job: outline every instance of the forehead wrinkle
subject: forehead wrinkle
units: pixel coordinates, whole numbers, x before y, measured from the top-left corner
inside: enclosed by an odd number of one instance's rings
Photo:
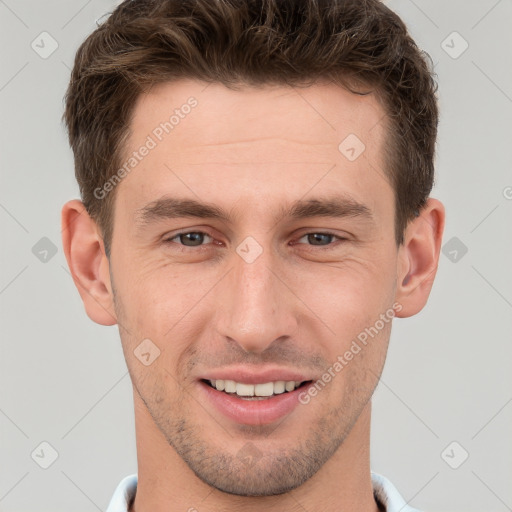
[[[315,147],[332,147],[333,143],[318,142],[314,142],[310,140],[299,140],[276,137],[254,137],[254,138],[235,140],[220,141],[202,144],[188,145],[184,148],[180,149],[184,152],[190,148],[205,148],[221,146],[228,146],[250,145],[256,143],[278,142],[281,146],[283,143],[296,145],[302,147],[306,146]]]
[[[229,223],[236,223],[241,219],[245,206],[241,208],[233,204],[228,211],[214,203],[198,201],[194,199],[173,197],[166,195],[149,203],[135,211],[136,224],[144,226],[154,221],[166,219],[189,217],[193,218],[216,219]],[[344,194],[337,195],[323,198],[299,199],[287,205],[282,205],[273,216],[273,221],[277,223],[285,218],[302,219],[313,217],[332,217],[336,218],[357,217],[373,222],[373,215],[371,209],[365,205]]]

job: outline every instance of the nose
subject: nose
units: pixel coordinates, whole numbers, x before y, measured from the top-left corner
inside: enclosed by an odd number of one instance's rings
[[[298,301],[290,289],[289,272],[284,275],[283,270],[269,250],[265,249],[251,264],[235,253],[233,260],[234,267],[220,284],[222,288],[216,308],[216,324],[218,333],[226,340],[232,340],[247,352],[258,353],[264,352],[274,342],[294,335],[297,328]]]

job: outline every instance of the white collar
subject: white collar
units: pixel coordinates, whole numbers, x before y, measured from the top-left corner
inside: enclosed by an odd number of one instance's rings
[[[374,495],[377,501],[381,502],[386,512],[420,512],[413,508],[408,505],[391,482],[383,476],[377,473],[371,472]],[[138,477],[137,473],[124,477],[118,485],[114,492],[106,512],[128,512],[129,506],[134,498],[136,493]]]

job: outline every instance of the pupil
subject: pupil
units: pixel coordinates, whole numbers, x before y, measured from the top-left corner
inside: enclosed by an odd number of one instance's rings
[[[181,242],[186,241],[192,242],[193,243],[189,245],[195,246],[200,245],[203,241],[203,236],[205,236],[201,233],[198,232],[194,233],[188,233],[180,236],[181,240]],[[187,238],[187,237],[191,237],[192,238]],[[188,244],[183,244],[186,245]]]
[[[333,235],[325,234],[318,233],[308,234],[309,240],[312,244],[313,245],[321,245],[322,240],[326,242],[328,242],[330,237]],[[320,240],[320,243],[316,243],[319,242]]]

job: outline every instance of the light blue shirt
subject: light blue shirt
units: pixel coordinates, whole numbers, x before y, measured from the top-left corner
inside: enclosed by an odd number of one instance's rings
[[[371,472],[372,481],[374,494],[376,501],[381,503],[386,512],[419,512],[418,510],[408,506],[393,484],[383,476],[377,473]],[[136,494],[138,474],[133,474],[123,478],[116,488],[106,512],[128,512],[129,506]]]

